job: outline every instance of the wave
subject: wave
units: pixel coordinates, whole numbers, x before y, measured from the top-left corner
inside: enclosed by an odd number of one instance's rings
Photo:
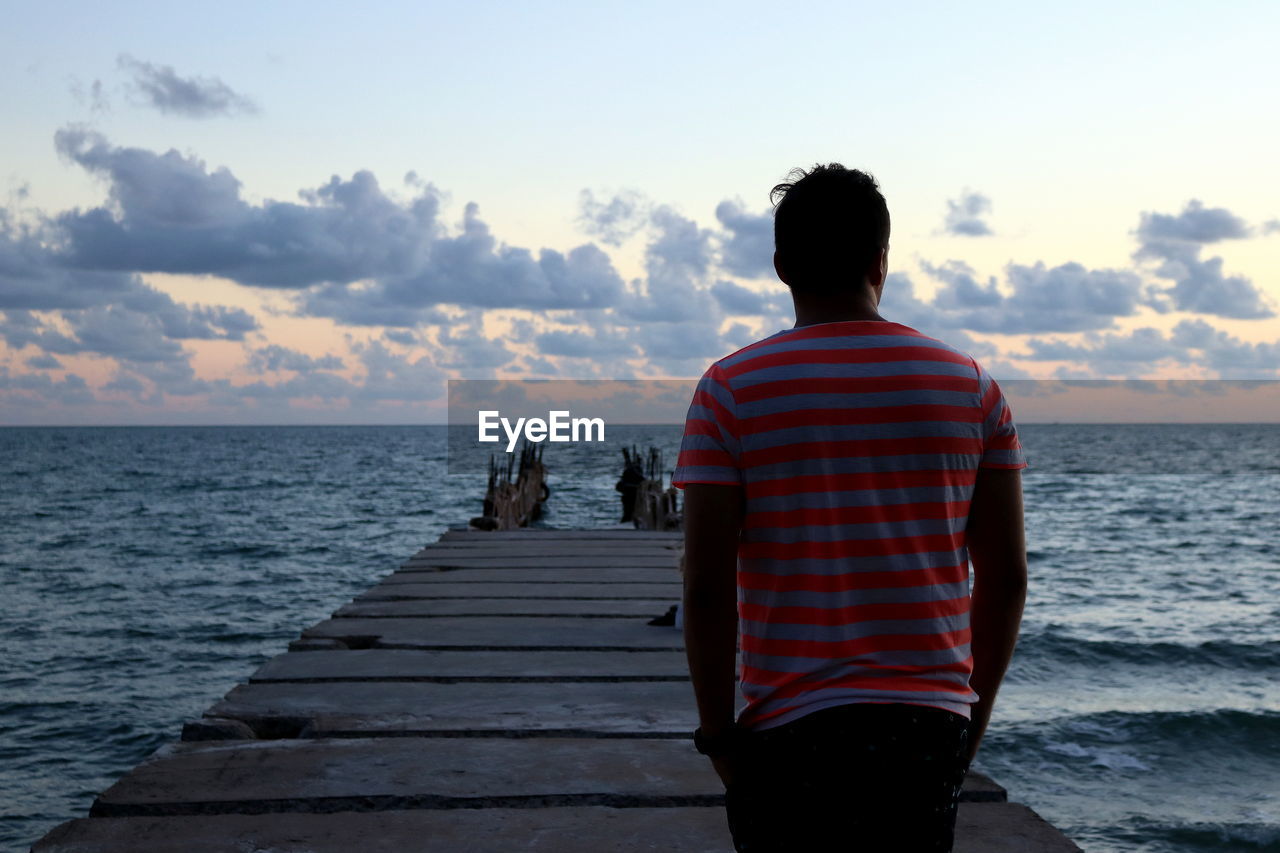
[[[1176,851],[1280,851],[1280,825],[1275,823],[1235,821],[1228,822],[1206,821],[1193,821],[1164,823],[1141,817],[1135,817],[1107,829],[1104,839],[1124,845],[1125,850]]]
[[[1280,641],[1245,643],[1226,640],[1210,640],[1193,644],[1115,640],[1087,640],[1051,632],[1024,636],[1019,641],[1016,654],[1034,665],[1051,665],[1050,662],[1102,666],[1118,663],[1128,663],[1158,666],[1162,668],[1186,665],[1201,665],[1253,671],[1263,670],[1280,666]]]
[[[1085,765],[1113,770],[1143,772],[1185,764],[1219,768],[1230,763],[1232,773],[1243,772],[1242,766],[1249,762],[1272,768],[1280,758],[1280,711],[1249,711],[1226,708],[1209,711],[1157,711],[1143,712],[1105,711],[1046,719],[1003,723],[991,729],[990,738],[1006,759],[1021,755],[1043,759],[1046,754],[1067,759],[1088,760]]]

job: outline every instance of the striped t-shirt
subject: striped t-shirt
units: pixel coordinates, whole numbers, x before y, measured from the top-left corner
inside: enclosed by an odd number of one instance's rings
[[[1008,405],[996,383],[969,355],[901,324],[882,321],[850,321],[812,325],[779,332],[718,361],[700,379],[689,412],[673,483],[732,484],[745,489],[746,514],[738,552],[737,584],[741,658],[740,685],[747,702],[738,723],[750,729],[767,729],[827,707],[856,702],[908,703],[942,708],[966,716],[977,696],[971,689],[969,562],[964,533],[978,467],[1019,468],[1026,466]]]

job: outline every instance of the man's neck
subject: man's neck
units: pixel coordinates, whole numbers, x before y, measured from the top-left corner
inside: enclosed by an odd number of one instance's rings
[[[793,293],[793,300],[796,316],[795,328],[825,323],[856,321],[885,321],[878,312],[876,304],[868,299],[823,299],[810,297],[796,298]]]

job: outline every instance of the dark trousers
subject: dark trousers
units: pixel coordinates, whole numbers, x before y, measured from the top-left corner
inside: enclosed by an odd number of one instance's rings
[[[735,848],[740,853],[808,853],[812,851],[844,851],[864,853],[945,853],[952,849],[958,795],[967,767],[968,720],[945,710],[905,704],[855,703],[817,711],[782,726],[746,734],[733,761],[735,779],[726,792],[726,810]]]

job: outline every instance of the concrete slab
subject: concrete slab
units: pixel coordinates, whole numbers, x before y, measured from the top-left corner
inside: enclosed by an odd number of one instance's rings
[[[173,744],[160,749],[97,798],[91,811],[94,816],[360,811],[423,808],[497,808],[521,806],[542,808],[587,805],[715,805],[722,802],[723,787],[706,759],[695,753],[687,736],[677,739],[593,738],[395,738],[204,742]]]
[[[410,850],[434,853],[491,853],[495,851],[531,851],[535,853],[598,853],[603,849],[624,853],[662,851],[672,853],[722,853],[733,850],[722,807],[657,808],[572,807],[566,808],[417,810],[369,813],[240,815],[88,819],[66,822],[33,848],[33,853],[226,853],[230,851],[269,851],[275,853],[403,853]]]
[[[341,618],[327,620],[303,631],[303,639],[340,639],[350,648],[415,648],[438,649],[461,648],[484,649],[578,649],[589,651],[648,649],[683,650],[683,639],[680,631],[672,627],[648,626],[643,619],[586,619],[571,617],[447,617],[376,619]]]
[[[585,618],[631,618],[650,619],[664,614],[675,601],[668,599],[635,600],[577,599],[534,599],[495,597],[490,598],[472,597],[464,599],[353,602],[344,606],[334,613],[334,618],[386,618],[460,616],[555,616]]]
[[[273,853],[401,853],[406,850],[461,851],[525,850],[552,853],[596,853],[604,842],[614,851],[671,851],[675,853],[724,853],[732,848],[722,807],[653,808],[566,807],[537,809],[423,810],[369,813],[238,815],[88,819],[66,822],[33,848],[33,853],[155,853],[174,850],[189,853],[223,853],[228,850],[269,850]],[[1081,849],[1020,805],[960,805],[954,853],[1070,853]]]
[[[573,583],[539,583],[535,586],[510,584],[504,588],[497,588],[491,583],[456,581],[444,577],[432,583],[411,583],[380,584],[355,597],[356,602],[383,600],[399,600],[491,597],[497,594],[527,599],[540,598],[569,599],[609,599],[666,600],[669,605],[679,599],[682,591],[679,580],[669,583],[596,583],[588,581]]]
[[[427,555],[420,559],[411,559],[400,566],[401,570],[429,569],[439,567],[462,568],[530,569],[544,568],[561,569],[646,568],[664,569],[677,576],[678,570],[674,560],[667,557],[619,554],[612,555],[584,556],[530,554],[489,557],[482,556],[472,557]]]
[[[251,813],[255,811],[341,811],[381,809],[581,805],[714,805],[724,791],[709,762],[694,752],[688,740],[615,738],[404,738],[377,738],[181,743],[163,747],[99,796],[90,814],[97,816],[152,814]]]
[[[533,584],[540,583],[667,583],[679,586],[681,579],[679,573],[671,568],[604,568],[587,571],[576,569],[490,569],[466,568],[462,569],[431,571],[410,571],[396,572],[383,579],[382,583],[415,583],[452,582]]]
[[[679,531],[643,531],[632,529],[572,529],[526,528],[521,530],[503,531],[450,530],[441,535],[439,542],[483,542],[524,541],[533,540],[547,542],[562,540],[626,541],[683,542],[683,533]]]
[[[733,848],[721,806],[704,807],[655,808],[564,807],[560,808],[415,810],[368,813],[236,815],[81,819],[62,824],[34,847],[32,853],[224,853],[229,850],[281,853],[402,853],[407,850],[479,853],[496,850],[553,853],[597,853],[605,843],[612,852],[665,851],[672,853],[725,853]],[[1025,807],[1017,804],[962,804],[958,812],[955,853],[1072,853],[1081,849]]]
[[[553,543],[531,542],[517,542],[485,543],[481,542],[455,543],[443,542],[427,546],[412,555],[410,559],[418,559],[434,554],[445,554],[478,556],[528,553],[531,549],[547,554],[585,555],[622,553],[634,555],[663,556],[675,561],[682,547],[682,543],[658,543],[627,541],[587,541],[557,540]]]
[[[378,734],[542,732],[607,733],[612,735],[685,736],[698,724],[691,684],[675,681],[580,682],[365,682],[248,684],[237,686],[205,713],[210,716],[241,720],[261,735],[317,737],[325,735],[365,736]]]
[[[688,678],[686,657],[682,652],[658,651],[600,652],[537,651],[520,653],[484,651],[433,651],[390,649],[370,649],[346,651],[316,651],[281,654],[263,664],[250,679],[251,683],[279,681],[440,680],[463,678],[593,679]]]
[[[1082,849],[1055,827],[1050,824],[1024,804],[1007,803],[961,803],[957,818],[956,837],[953,853],[1082,853]]]

